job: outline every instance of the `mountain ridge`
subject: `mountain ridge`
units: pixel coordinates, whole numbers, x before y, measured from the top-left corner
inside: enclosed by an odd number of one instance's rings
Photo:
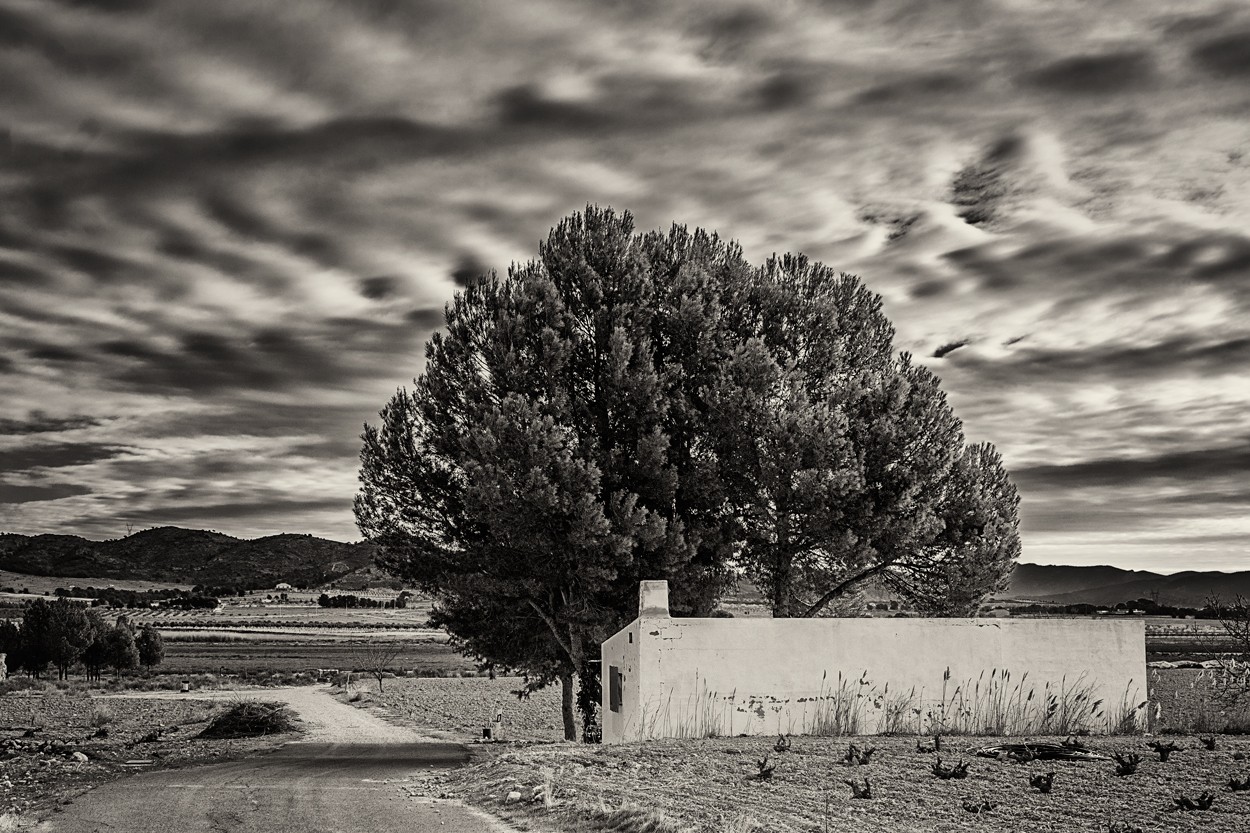
[[[161,581],[210,586],[235,586],[258,590],[283,582],[305,587],[328,582],[373,563],[377,548],[371,543],[344,543],[300,533],[283,533],[252,539],[243,539],[212,531],[168,526],[146,529],[118,539],[95,541],[74,535],[48,534],[29,536],[0,532],[0,569],[41,576],[63,576]]]
[[[995,595],[1000,599],[1023,599],[1061,604],[1085,604],[1108,605],[1156,596],[1159,604],[1192,607],[1203,607],[1212,596],[1220,595],[1227,599],[1237,595],[1250,596],[1250,570],[1230,572],[1186,570],[1171,574],[1160,574],[1147,571],[1129,570],[1104,565],[1098,566],[1039,565],[1026,563],[1016,565],[1006,591]]]

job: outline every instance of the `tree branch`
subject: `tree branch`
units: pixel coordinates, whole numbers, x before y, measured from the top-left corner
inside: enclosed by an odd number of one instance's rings
[[[861,573],[843,581],[828,591],[814,604],[802,614],[802,618],[811,618],[822,610],[835,599],[843,594],[856,585],[872,577],[885,571],[894,562],[890,561],[879,564]]]
[[[557,624],[553,618],[539,607],[539,605],[531,598],[526,598],[526,601],[529,605],[539,616],[549,628],[556,643],[569,657],[572,662],[576,660],[571,645],[561,639],[560,632]]]

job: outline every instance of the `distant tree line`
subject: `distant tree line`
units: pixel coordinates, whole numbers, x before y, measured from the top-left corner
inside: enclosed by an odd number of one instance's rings
[[[1099,605],[1084,603],[1063,605],[1057,604],[1033,604],[1011,607],[1012,614],[1046,614],[1095,615],[1111,611],[1126,612],[1139,611],[1143,614],[1154,616],[1170,616],[1176,618],[1192,617],[1198,619],[1215,619],[1220,618],[1218,609],[1208,607],[1176,606],[1160,603],[1148,598],[1123,601],[1113,605]]]
[[[393,600],[379,600],[347,594],[330,595],[323,593],[318,597],[318,605],[325,608],[354,608],[377,609],[406,609],[407,601],[411,594],[404,590]]]
[[[202,587],[198,585],[190,591],[176,588],[142,590],[86,587],[56,588],[52,594],[59,598],[91,599],[93,604],[115,608],[144,609],[151,607],[154,603],[187,610],[186,600],[198,600],[189,604],[191,608],[214,607],[218,604],[218,597],[238,595],[238,590],[230,587]],[[6,592],[17,592],[12,588],[1,588]],[[210,606],[206,600],[213,601]]]
[[[206,609],[214,609],[220,605],[220,601],[217,597],[207,596],[189,595],[167,600],[161,603],[162,607],[173,609],[187,610]]]
[[[37,599],[27,604],[20,625],[11,621],[0,622],[0,650],[6,654],[6,663],[10,670],[19,669],[38,679],[55,667],[59,679],[65,679],[80,664],[89,680],[100,680],[104,668],[110,668],[118,675],[143,665],[149,669],[163,661],[163,639],[154,627],[148,625],[136,630],[123,615],[110,625],[98,607],[89,608],[80,603],[60,598],[55,601]]]

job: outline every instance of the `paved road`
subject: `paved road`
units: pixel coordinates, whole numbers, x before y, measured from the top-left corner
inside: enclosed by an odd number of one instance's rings
[[[430,740],[390,725],[365,712],[333,700],[322,690],[308,688],[257,692],[266,699],[285,699],[301,714],[308,728],[305,738],[266,755],[242,761],[135,775],[107,784],[85,794],[39,828],[58,833],[261,833],[375,833],[382,830],[435,831],[442,833],[500,833],[501,824],[455,802],[410,799],[401,793],[397,782],[431,768],[457,767],[468,759],[468,750],[458,744]]]

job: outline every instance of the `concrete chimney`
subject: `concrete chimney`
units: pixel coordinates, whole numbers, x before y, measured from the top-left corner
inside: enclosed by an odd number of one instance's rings
[[[639,618],[653,618],[662,617],[666,618],[670,616],[669,605],[668,584],[667,580],[649,580],[640,582],[639,597]]]

